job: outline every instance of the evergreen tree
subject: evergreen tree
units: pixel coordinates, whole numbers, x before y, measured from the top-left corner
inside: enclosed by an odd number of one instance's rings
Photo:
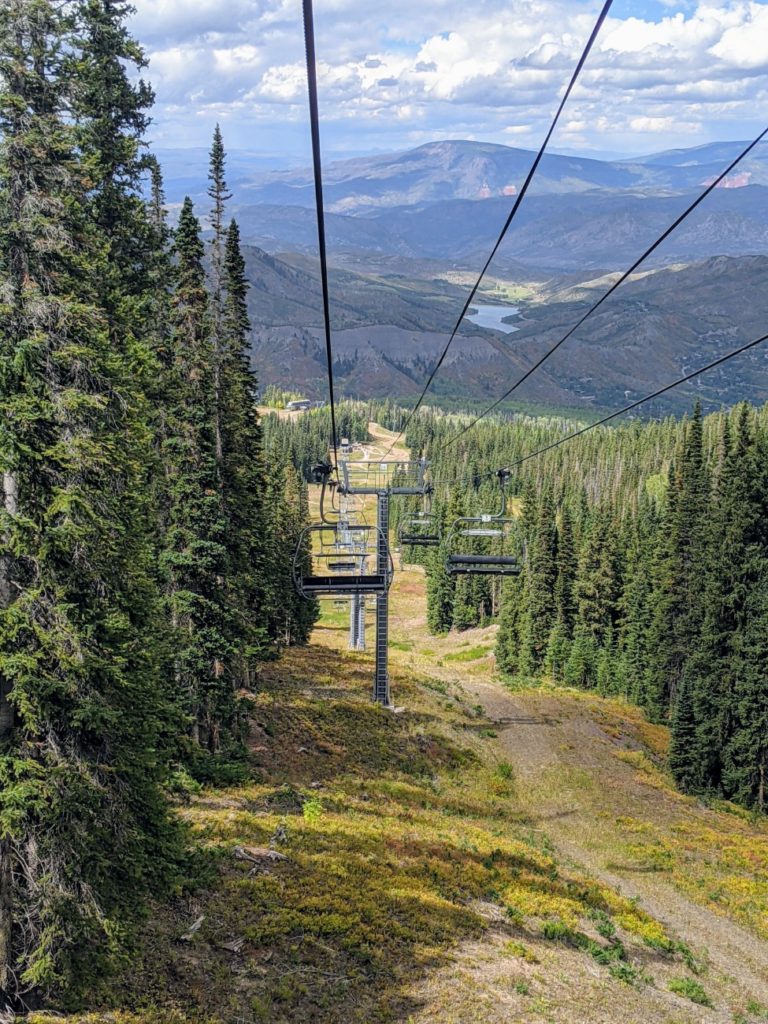
[[[499,618],[499,628],[496,639],[496,661],[502,672],[509,674],[518,673],[520,665],[520,632],[524,594],[524,581],[520,578],[505,580],[503,584]]]
[[[427,563],[429,570],[427,578],[427,621],[430,632],[436,634],[447,632],[451,628],[453,621],[455,582],[446,569],[446,561],[448,553],[447,544],[443,543],[429,555]]]
[[[665,717],[674,703],[686,661],[700,631],[703,617],[702,587],[704,514],[707,501],[707,479],[703,459],[701,410],[697,404],[691,423],[687,427],[675,471],[671,477],[665,525],[654,575],[654,592],[652,598],[652,616],[648,648],[650,656],[646,679],[646,699],[650,712],[659,719]]]
[[[456,580],[454,588],[452,620],[452,627],[460,631],[472,628],[478,625],[478,617],[477,608],[473,601],[472,579],[466,575],[459,575]]]
[[[557,552],[556,563],[557,575],[554,590],[554,595],[557,621],[561,628],[562,635],[567,639],[572,637],[576,614],[576,604],[574,591],[577,568],[572,518],[570,508],[566,505],[561,510],[557,533]]]
[[[616,526],[605,509],[598,509],[593,514],[582,547],[575,593],[577,605],[577,621],[593,639],[597,646],[602,645],[616,617],[618,595],[617,574]]]
[[[691,791],[698,788],[701,774],[698,753],[696,721],[694,706],[688,681],[683,678],[672,718],[672,732],[668,763],[677,784],[685,791]]]
[[[150,576],[142,461],[150,448],[142,395],[122,346],[115,346],[99,283],[109,275],[108,248],[90,216],[90,179],[70,116],[72,101],[68,56],[78,47],[58,6],[43,0],[11,0],[0,9],[0,305],[0,467],[4,486],[0,525],[4,555],[0,572],[0,663],[2,670],[0,729],[0,986],[11,1000],[16,993],[88,976],[90,959],[111,948],[118,927],[140,907],[147,891],[169,879],[177,849],[160,788],[165,772],[161,738],[169,727],[167,692],[160,677],[157,655],[158,601]]]
[[[237,655],[234,617],[227,584],[230,570],[227,547],[228,524],[224,512],[217,474],[213,359],[200,227],[188,197],[183,205],[175,237],[175,265],[172,322],[172,343],[177,385],[172,398],[164,456],[169,475],[168,529],[162,561],[166,574],[169,612],[174,634],[175,655],[174,674],[183,709],[190,721],[192,738],[214,753],[221,747],[223,727],[230,734],[235,725],[234,670]]]
[[[154,99],[151,88],[138,76],[147,63],[142,51],[124,25],[133,9],[125,0],[75,0],[73,18],[78,44],[68,57],[71,80],[71,106],[79,148],[89,180],[89,213],[107,247],[107,261],[96,282],[100,303],[105,312],[114,344],[132,351],[137,370],[147,353],[141,347],[147,333],[147,309],[154,299],[151,275],[157,243],[142,194],[148,161],[144,152],[144,135],[149,124],[149,111]],[[142,368],[145,381],[153,381],[154,368],[150,363]]]
[[[226,202],[232,197],[225,180],[225,154],[221,132],[217,123],[210,154],[208,194],[212,202],[210,219],[213,230],[211,245],[211,332],[213,344],[213,380],[215,399],[214,424],[217,469],[220,479],[223,473],[224,451],[223,420],[223,387],[222,374],[226,343],[224,337],[224,266],[226,245],[224,219]]]
[[[521,631],[521,670],[530,674],[537,672],[543,665],[555,616],[555,601],[554,592],[557,575],[556,562],[556,533],[551,494],[545,493],[541,497],[537,510],[535,525],[529,553],[530,567],[525,576],[526,590],[524,619]]]
[[[249,363],[249,341],[250,325],[246,300],[248,286],[237,223],[232,221],[227,232],[221,276],[225,297],[221,323],[220,384],[220,416],[223,457],[221,468],[223,498],[228,520],[227,545],[233,596],[240,618],[238,633],[240,649],[241,685],[251,685],[257,658],[265,652],[268,639],[267,602],[281,603],[286,596],[269,587],[274,573],[269,572],[268,545],[264,507],[266,481],[261,428],[255,401],[257,382]]]

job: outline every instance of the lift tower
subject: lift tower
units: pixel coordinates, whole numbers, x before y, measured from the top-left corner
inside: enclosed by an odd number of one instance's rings
[[[340,490],[342,494],[350,495],[375,496],[377,501],[377,535],[376,574],[384,574],[391,559],[389,548],[389,518],[391,497],[397,495],[424,495],[427,491],[425,476],[427,462],[423,459],[418,461],[343,461],[339,463],[341,473]],[[388,590],[376,593],[375,677],[373,699],[384,707],[391,707],[388,666],[389,606]]]

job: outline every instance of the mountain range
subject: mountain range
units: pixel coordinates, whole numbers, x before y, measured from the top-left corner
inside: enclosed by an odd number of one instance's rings
[[[722,257],[657,269],[634,276],[514,394],[514,399],[530,404],[605,409],[622,406],[763,333],[768,322],[768,256]],[[418,394],[445,344],[467,291],[437,280],[420,288],[410,280],[338,272],[331,272],[331,294],[342,292],[345,300],[331,305],[337,391],[352,397],[412,397]],[[515,333],[482,328],[465,319],[431,390],[435,397],[486,403],[499,397],[553,344],[563,336],[610,286],[615,274],[565,284],[554,279],[534,286],[527,301],[519,302]],[[319,307],[320,282],[310,264],[290,264],[249,247],[250,313],[255,326],[252,341],[253,363],[261,381],[301,390],[314,399],[325,397],[327,385],[324,342]],[[768,400],[768,353],[759,349],[669,395],[652,411],[685,410],[697,396],[708,410],[746,398],[759,402]],[[274,298],[277,287],[282,291],[279,304]]]
[[[410,397],[417,394],[446,341],[471,284],[496,239],[534,155],[521,149],[469,142],[439,142],[401,153],[334,162],[325,169],[332,320],[340,394]],[[520,311],[516,333],[482,328],[465,321],[434,384],[436,397],[485,402],[498,396],[604,292],[615,273],[628,267],[745,145],[737,141],[671,151],[628,161],[604,161],[552,154],[545,157],[477,301],[514,301]],[[738,166],[626,285],[514,396],[526,402],[604,409],[641,395],[764,330],[768,312],[768,147],[760,146]],[[232,206],[247,245],[253,359],[261,380],[305,390],[309,397],[324,397],[326,386],[312,180],[309,171],[266,169],[249,153],[229,157]],[[768,400],[768,366],[759,352],[666,398],[664,408],[685,408],[695,392],[710,406],[744,397]],[[167,186],[171,205],[188,191],[205,212],[205,183],[177,153],[171,160]]]
[[[486,199],[501,196],[512,198],[521,185],[536,154],[528,150],[466,140],[427,143],[410,151],[330,162],[323,171],[326,210],[333,213],[360,213],[368,210],[458,199]],[[748,144],[744,142],[727,142],[656,154],[626,161],[607,161],[546,153],[536,171],[534,195],[586,192],[591,190],[630,191],[660,194],[696,189],[719,174]],[[236,205],[265,204],[314,208],[312,168],[268,171],[251,156],[236,152],[229,157],[230,185]],[[745,184],[768,185],[768,145],[759,146],[739,164],[728,183],[732,188]],[[179,202],[190,188],[193,160],[181,161],[177,151],[159,152],[160,161],[169,167],[166,184],[170,201]],[[191,192],[203,192],[206,162],[199,160],[199,186]]]

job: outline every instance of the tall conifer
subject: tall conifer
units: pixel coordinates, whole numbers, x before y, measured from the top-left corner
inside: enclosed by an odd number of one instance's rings
[[[148,571],[151,552],[143,529],[142,458],[148,443],[142,395],[122,346],[114,346],[109,313],[97,284],[108,275],[108,249],[90,214],[90,178],[71,119],[70,55],[78,49],[58,6],[45,0],[11,0],[0,9],[0,291],[0,465],[4,484],[0,529],[5,549],[0,586],[0,662],[3,672],[0,753],[0,985],[10,994],[80,977],[99,946],[109,950],[116,926],[141,905],[143,895],[170,871],[175,848],[159,786],[166,772],[160,747],[168,716],[156,659],[157,599]]]
[[[164,459],[170,475],[168,525],[163,563],[166,574],[169,611],[174,634],[176,684],[190,722],[192,737],[214,753],[221,747],[222,727],[232,727],[234,720],[234,664],[236,653],[232,607],[227,585],[230,569],[227,547],[228,526],[224,513],[217,472],[213,356],[200,227],[188,197],[184,202],[174,238],[175,265],[172,304],[172,344],[176,386],[165,444]]]

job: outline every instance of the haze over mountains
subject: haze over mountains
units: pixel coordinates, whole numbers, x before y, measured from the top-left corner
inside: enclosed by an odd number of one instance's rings
[[[417,395],[462,306],[468,288],[496,238],[534,156],[529,151],[475,142],[438,142],[406,152],[330,163],[324,171],[334,334],[339,388],[349,395]],[[624,270],[746,145],[735,141],[665,152],[630,161],[605,161],[558,155],[546,155],[494,265],[485,302],[509,301],[520,307],[519,331],[511,335],[465,323],[436,382],[435,396],[481,400],[497,397],[609,287],[604,275]],[[768,145],[756,148],[654,255],[646,269],[655,271],[624,286],[515,397],[536,403],[604,408],[624,403],[764,332],[768,305]],[[233,204],[248,250],[254,361],[262,380],[305,390],[313,397],[323,397],[325,373],[316,264],[316,226],[310,170],[265,170],[262,158],[235,152],[228,161]],[[665,401],[667,409],[687,406],[694,390],[711,406],[741,398],[768,400],[768,363],[757,353]],[[178,153],[159,154],[166,168],[169,202],[176,203],[188,192],[206,210],[204,165]]]

